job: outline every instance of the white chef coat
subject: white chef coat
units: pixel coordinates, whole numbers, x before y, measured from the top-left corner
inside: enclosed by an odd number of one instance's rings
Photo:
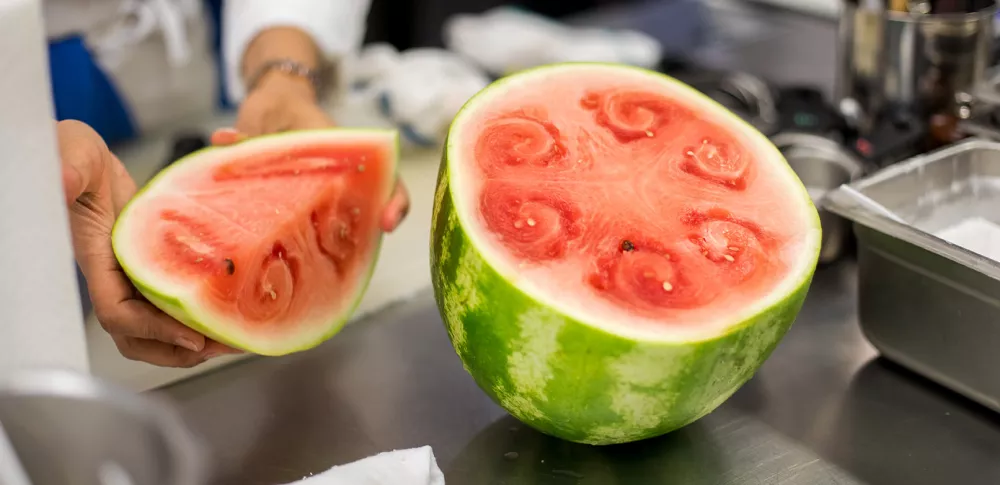
[[[47,31],[52,41],[78,33],[100,68],[107,76],[139,132],[152,130],[188,117],[209,114],[217,109],[219,75],[221,71],[229,99],[236,103],[246,94],[239,67],[246,46],[264,29],[276,26],[298,27],[311,35],[326,58],[332,62],[357,50],[362,42],[370,0],[223,0],[221,48],[222,59],[217,59],[210,42],[210,35],[215,27],[210,20],[204,0],[42,0]]]

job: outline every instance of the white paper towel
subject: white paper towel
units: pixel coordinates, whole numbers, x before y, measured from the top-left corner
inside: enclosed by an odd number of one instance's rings
[[[68,220],[62,189],[48,70],[46,42],[38,0],[4,0],[0,5],[0,142],[3,158],[0,162],[0,312],[0,374],[31,367],[61,367],[86,372],[88,368],[83,323],[69,235]]]
[[[334,467],[326,472],[306,478],[288,485],[445,485],[444,476],[437,464],[430,445],[418,448],[385,452],[348,464]]]

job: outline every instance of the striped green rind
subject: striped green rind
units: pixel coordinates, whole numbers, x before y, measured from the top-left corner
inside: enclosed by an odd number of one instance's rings
[[[432,218],[430,253],[432,282],[436,301],[454,348],[464,366],[480,388],[514,417],[546,434],[574,442],[598,445],[617,444],[650,438],[676,430],[713,411],[753,376],[787,332],[803,305],[816,265],[797,275],[798,283],[789,293],[755,315],[732,324],[725,333],[695,341],[680,342],[634,339],[614,334],[568,316],[539,301],[499,274],[473,243],[459,218],[449,176],[447,148],[439,171]],[[819,246],[802,248],[818,260]],[[802,186],[802,203],[812,205]],[[812,227],[803,230],[819,230],[818,214]],[[462,110],[473,109],[475,97]]]
[[[455,351],[480,388],[513,416],[542,432],[571,441],[590,444],[614,444],[650,438],[680,428],[713,411],[750,378],[770,354],[795,319],[808,290],[812,274],[794,292],[759,315],[735,325],[731,332],[714,339],[680,344],[628,340],[560,314],[521,291],[494,270],[472,244],[458,220],[449,188],[447,163],[442,163],[437,187],[432,227],[431,256],[434,294]]]
[[[143,261],[132,261],[122,256],[118,249],[129,244],[142,243],[129,240],[124,236],[123,225],[128,223],[129,207],[142,197],[145,192],[174,170],[182,170],[202,157],[214,155],[222,151],[227,147],[212,146],[197,151],[180,158],[158,173],[140,189],[124,207],[112,230],[112,246],[119,264],[136,289],[153,305],[179,322],[207,337],[234,348],[264,356],[279,356],[309,350],[332,338],[342,329],[356,310],[370,283],[380,252],[383,238],[381,234],[373,241],[374,249],[363,276],[358,280],[348,305],[335,315],[331,315],[329,324],[323,326],[323,331],[298,338],[290,338],[283,341],[268,340],[259,342],[235,337],[230,329],[235,325],[241,325],[240,320],[221,321],[204,316],[182,298],[175,295],[169,295],[157,289],[156,281],[148,281],[138,276],[133,265],[142,265]],[[343,133],[381,131],[372,129],[342,128],[323,129],[325,130],[304,130],[264,135],[245,141],[240,144],[276,141],[287,138],[332,131]],[[398,137],[396,135],[393,150],[396,155],[388,161],[392,181],[398,176]]]

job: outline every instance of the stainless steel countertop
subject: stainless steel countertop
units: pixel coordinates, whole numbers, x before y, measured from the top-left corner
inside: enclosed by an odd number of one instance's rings
[[[449,485],[534,484],[783,484],[972,485],[1000,483],[1000,416],[875,357],[875,353],[860,333],[856,317],[856,265],[849,261],[820,270],[798,321],[755,378],[715,412],[688,427],[658,439],[616,447],[597,448],[572,444],[544,436],[518,423],[493,404],[464,371],[447,338],[430,292],[352,325],[328,343],[309,352],[276,359],[250,359],[159,391],[175,400],[188,422],[215,451],[216,484],[267,485],[286,482],[389,449],[432,445]],[[818,83],[829,93],[833,72],[834,26],[825,21],[767,11],[766,15],[729,14],[729,21],[740,21],[742,33],[756,32],[753,42],[713,49],[726,64],[780,81]]]
[[[493,404],[465,373],[446,336],[445,330],[429,292],[352,325],[325,345],[305,353],[277,359],[253,359],[161,390],[178,403],[186,420],[215,450],[216,484],[267,485],[286,482],[386,450],[431,444],[449,485],[550,484],[824,484],[933,485],[1000,483],[1000,416],[879,359],[861,335],[856,319],[856,268],[852,261],[820,269],[799,319],[759,373],[718,410],[686,428],[657,439],[621,446],[599,448],[573,444],[544,436],[518,423]]]

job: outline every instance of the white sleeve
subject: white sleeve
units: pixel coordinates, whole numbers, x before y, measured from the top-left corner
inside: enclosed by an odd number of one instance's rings
[[[370,0],[223,0],[222,50],[228,96],[231,101],[238,102],[246,95],[240,68],[243,56],[248,46],[261,31],[278,26],[296,27],[308,33],[316,43],[328,62],[334,62],[346,55],[357,51],[363,41]]]

